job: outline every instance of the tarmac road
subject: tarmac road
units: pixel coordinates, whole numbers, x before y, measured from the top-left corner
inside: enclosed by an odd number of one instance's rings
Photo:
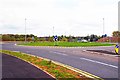
[[[24,80],[32,79],[30,80],[35,79],[33,80],[37,79],[40,79],[45,80],[43,79],[48,79],[55,80],[53,79],[52,78],[52,77],[46,73],[39,69],[24,61],[14,57],[4,54],[2,54],[2,77],[3,79],[1,80],[7,79],[8,79],[8,80],[12,78],[12,79],[16,80],[20,78],[24,78],[21,80],[25,79]]]
[[[86,71],[102,78],[106,78],[110,79],[112,78],[117,79],[118,77],[118,58],[117,56],[109,55],[111,54],[107,55],[102,55],[105,53],[94,53],[86,51],[87,50],[102,50],[113,51],[114,49],[114,47],[113,46],[107,47],[96,47],[74,48],[63,48],[47,47],[39,47],[21,46],[17,46],[12,43],[7,43],[9,44],[2,44],[2,49],[17,51],[26,52],[24,53],[31,54],[39,56],[53,60],[66,64],[67,64],[76,68]]]

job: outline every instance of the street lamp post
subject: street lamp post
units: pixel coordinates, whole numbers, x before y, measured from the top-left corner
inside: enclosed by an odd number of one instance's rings
[[[54,35],[54,25],[53,27],[53,37]]]
[[[54,25],[53,27],[53,38],[54,44],[55,46],[54,34]]]
[[[104,17],[103,19],[103,36],[104,34]]]
[[[104,17],[103,19],[103,43],[104,41]]]
[[[27,19],[25,17],[25,43],[26,41],[26,37],[27,39],[26,32],[26,21]]]

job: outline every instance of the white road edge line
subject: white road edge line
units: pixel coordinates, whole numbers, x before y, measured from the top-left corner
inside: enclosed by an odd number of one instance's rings
[[[85,58],[80,58],[80,59],[88,61],[95,63],[101,64],[107,66],[115,68],[118,68],[118,66],[116,66],[109,64],[97,61]]]

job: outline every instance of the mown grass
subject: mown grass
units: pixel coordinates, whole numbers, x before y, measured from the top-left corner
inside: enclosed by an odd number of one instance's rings
[[[71,77],[71,80],[93,80],[91,79],[90,79],[82,75],[82,76],[78,76],[80,75],[82,74],[80,74],[64,67],[56,64],[52,63],[52,61],[48,61],[35,56],[33,56],[23,53],[19,52],[15,52],[7,50],[0,50],[0,52],[6,54],[14,56],[23,60],[31,63],[37,66],[41,69],[46,71],[52,75],[57,79],[65,78],[65,80],[69,78],[70,79]]]
[[[83,47],[96,46],[111,46],[114,44],[105,43],[91,42],[62,42],[58,41],[60,42],[34,42],[22,43],[18,45],[32,46],[55,46],[68,47]]]

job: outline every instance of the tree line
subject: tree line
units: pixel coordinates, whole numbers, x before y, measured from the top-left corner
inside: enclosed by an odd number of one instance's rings
[[[58,41],[63,41],[74,42],[79,41],[83,39],[88,40],[92,42],[92,41],[96,41],[101,37],[93,34],[92,35],[84,37],[80,37],[68,36],[63,36],[65,35],[58,36],[58,40],[57,38]],[[11,34],[0,34],[0,39],[3,41],[25,41],[25,35]],[[27,41],[52,41],[50,42],[54,41],[54,36],[42,37],[38,37],[32,34],[28,35],[26,35],[27,39]]]
[[[105,37],[107,37],[107,35],[102,36],[104,35],[100,36],[99,36],[92,34],[93,35],[89,35],[84,37],[77,37],[73,36],[69,35],[71,36],[66,36],[64,35],[58,36],[58,41],[64,41],[73,42],[80,41],[84,39],[91,42],[97,41],[99,39]],[[5,41],[25,41],[25,35],[21,34],[22,35],[18,34],[0,34],[0,40]],[[27,41],[52,41],[50,42],[54,41],[54,36],[42,37],[38,37],[32,34],[27,34],[26,37],[27,37]],[[119,31],[115,31],[111,34],[114,34],[111,36],[116,37],[120,37],[120,32]]]
[[[0,34],[2,39],[0,40],[5,41],[25,41],[25,35],[20,34],[22,35],[16,34]],[[27,37],[27,41],[31,41],[32,40],[32,36],[33,37],[37,38],[37,36],[35,36],[32,34],[28,35],[26,35]]]
[[[113,34],[113,37],[120,37],[120,31],[115,31],[111,34]]]

